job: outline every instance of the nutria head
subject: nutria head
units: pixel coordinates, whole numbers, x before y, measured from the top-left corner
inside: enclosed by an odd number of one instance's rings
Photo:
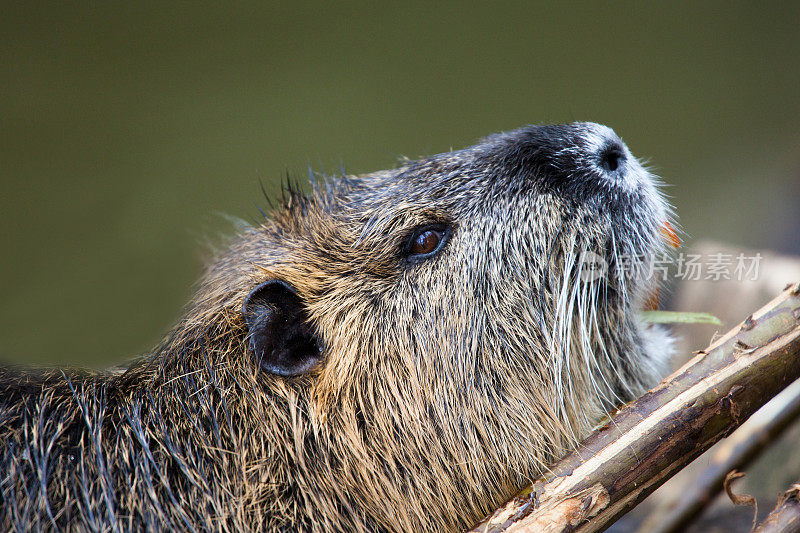
[[[51,377],[49,388],[63,391],[59,409],[79,409],[101,389],[110,435],[102,445],[75,444],[91,424],[74,417],[70,443],[72,461],[63,461],[58,479],[78,479],[82,464],[102,456],[112,495],[111,516],[137,517],[130,523],[321,529],[452,529],[470,526],[520,488],[587,431],[603,413],[652,385],[670,348],[663,331],[640,324],[636,312],[648,300],[647,264],[664,246],[660,230],[670,215],[651,178],[611,129],[590,122],[558,126],[533,126],[489,137],[473,147],[402,164],[398,169],[324,180],[305,195],[291,191],[282,207],[259,226],[249,228],[210,268],[184,319],[156,352],[119,377],[107,377],[90,391]],[[5,410],[18,422],[35,416],[17,403]],[[14,430],[10,438],[23,442],[25,432]],[[156,501],[164,510],[146,510]]]

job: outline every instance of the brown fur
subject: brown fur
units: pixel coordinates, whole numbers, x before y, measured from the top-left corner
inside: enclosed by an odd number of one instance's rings
[[[635,311],[646,295],[641,276],[647,258],[661,249],[658,227],[669,216],[647,173],[631,158],[631,190],[607,185],[591,164],[595,142],[611,131],[590,123],[525,129],[493,137],[472,148],[403,164],[400,168],[364,176],[327,179],[306,196],[291,192],[283,207],[259,227],[248,227],[209,269],[185,316],[161,345],[121,374],[0,369],[0,528],[5,529],[127,530],[135,529],[254,530],[454,530],[469,527],[519,489],[585,434],[605,411],[649,387],[669,346],[652,346],[666,337],[636,321]],[[310,374],[286,379],[260,371],[247,346],[247,327],[241,313],[242,301],[255,286],[267,279],[281,279],[297,289],[324,350],[324,364]],[[411,229],[434,220],[453,225],[453,238],[439,255],[421,263],[408,263],[399,252]],[[634,275],[581,281],[578,254],[589,248],[615,265],[624,254],[634,257]]]

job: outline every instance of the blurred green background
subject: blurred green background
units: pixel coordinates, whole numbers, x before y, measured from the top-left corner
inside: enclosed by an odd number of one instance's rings
[[[467,145],[487,134],[531,123],[591,120],[610,124],[665,180],[688,239],[706,238],[800,253],[800,3],[726,3],[564,5],[545,3],[335,3],[139,3],[4,5],[0,26],[0,355],[5,360],[100,365],[147,351],[178,317],[202,268],[203,240],[232,231],[222,213],[254,221],[263,202],[259,179],[274,196],[285,173],[304,179],[309,163],[315,170],[361,172],[393,166],[398,156],[421,156]]]

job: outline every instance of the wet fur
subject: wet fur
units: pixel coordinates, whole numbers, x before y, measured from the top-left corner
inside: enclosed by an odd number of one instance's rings
[[[650,176],[631,158],[631,180],[608,186],[593,166],[591,143],[607,131],[592,123],[531,128],[491,137],[474,147],[404,164],[398,169],[357,177],[330,178],[314,185],[309,194],[289,193],[282,207],[258,227],[249,227],[213,262],[181,322],[155,351],[120,374],[0,369],[0,528],[24,531],[32,528],[111,531],[143,528],[191,530],[450,530],[467,528],[501,503],[589,431],[601,415],[652,385],[670,349],[664,332],[639,324],[634,315],[647,293],[641,282],[648,258],[662,249],[659,226],[670,215]],[[281,279],[298,290],[326,356],[321,369],[299,378],[283,378],[262,372],[246,347],[247,328],[239,310],[248,292],[266,279]],[[400,253],[413,228],[432,221],[453,225],[453,237],[439,256],[415,264]],[[628,275],[583,281],[581,253],[587,249],[602,255],[613,269],[621,257],[635,257]]]

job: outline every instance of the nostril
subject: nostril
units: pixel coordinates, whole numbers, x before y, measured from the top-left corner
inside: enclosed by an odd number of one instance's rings
[[[625,157],[622,147],[616,144],[612,144],[604,148],[600,153],[600,159],[599,164],[601,168],[607,172],[616,172],[620,165],[624,161]]]

